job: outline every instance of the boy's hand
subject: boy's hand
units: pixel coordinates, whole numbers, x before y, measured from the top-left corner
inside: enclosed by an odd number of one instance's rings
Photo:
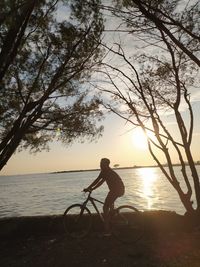
[[[82,190],[85,192],[89,192],[93,191],[89,188],[86,188]]]

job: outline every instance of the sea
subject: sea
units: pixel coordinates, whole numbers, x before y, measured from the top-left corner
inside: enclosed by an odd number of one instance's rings
[[[88,186],[98,175],[100,171],[78,171],[76,172],[50,173],[34,174],[7,176],[0,176],[0,218],[10,217],[33,216],[56,215],[63,214],[67,207],[76,203],[82,203],[85,199],[87,194],[81,191]],[[126,204],[131,205],[142,211],[149,210],[161,210],[174,211],[179,214],[184,214],[185,210],[179,198],[177,193],[158,167],[143,167],[141,168],[135,168],[119,169],[115,170],[121,177],[125,185],[125,195],[117,200],[115,206]],[[91,194],[97,199],[103,201],[107,195],[108,189],[105,183]],[[185,191],[185,185],[181,175],[181,167],[175,166],[175,174]],[[200,166],[196,166],[199,173],[200,173]],[[192,180],[189,169],[187,170],[192,182]],[[195,205],[195,198],[193,195],[194,207]],[[99,204],[100,211],[102,209],[101,204]],[[91,205],[91,211],[93,212]]]

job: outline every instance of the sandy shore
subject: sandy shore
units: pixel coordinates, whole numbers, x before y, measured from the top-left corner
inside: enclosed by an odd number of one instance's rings
[[[62,267],[79,267],[107,266],[120,267],[136,266],[141,267],[178,267],[200,267],[200,230],[196,228],[191,220],[184,216],[177,215],[176,213],[156,211],[157,212],[145,212],[144,215],[146,232],[142,239],[136,243],[129,245],[120,243],[113,237],[102,237],[102,226],[95,218],[94,227],[90,235],[86,238],[80,241],[72,240],[65,236],[62,224],[62,216],[25,217],[5,219],[0,219],[0,249],[1,253],[0,262],[1,267],[15,266],[42,267]]]

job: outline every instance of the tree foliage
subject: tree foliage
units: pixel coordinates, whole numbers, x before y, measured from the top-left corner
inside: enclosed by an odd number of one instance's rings
[[[171,1],[165,0],[113,0],[114,6],[102,6],[103,9],[109,10],[112,14],[120,19],[121,23],[116,27],[118,31],[121,30],[125,31],[141,40],[145,41],[148,46],[153,45],[159,47],[162,43],[162,34],[164,34],[168,40],[173,42],[176,47],[184,52],[188,57],[199,66],[200,66],[199,54],[200,46],[200,4],[198,0],[188,1],[175,0]]]
[[[99,1],[61,1],[56,0],[40,1],[12,1],[6,0],[1,2],[0,41],[0,136],[1,140],[0,147],[0,169],[5,165],[17,147],[30,149],[36,151],[47,147],[49,142],[56,138],[68,145],[76,139],[83,140],[85,136],[91,139],[101,134],[103,127],[97,127],[95,123],[100,119],[102,114],[99,108],[100,100],[90,95],[84,82],[90,78],[95,62],[100,60],[102,54],[99,46],[99,42],[103,28],[103,23],[101,15],[98,11]],[[61,12],[65,10],[64,18],[61,18]]]

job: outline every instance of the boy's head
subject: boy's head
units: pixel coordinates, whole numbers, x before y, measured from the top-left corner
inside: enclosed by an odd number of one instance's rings
[[[110,161],[110,160],[106,158],[102,158],[100,164],[101,169],[105,169],[109,167]]]

